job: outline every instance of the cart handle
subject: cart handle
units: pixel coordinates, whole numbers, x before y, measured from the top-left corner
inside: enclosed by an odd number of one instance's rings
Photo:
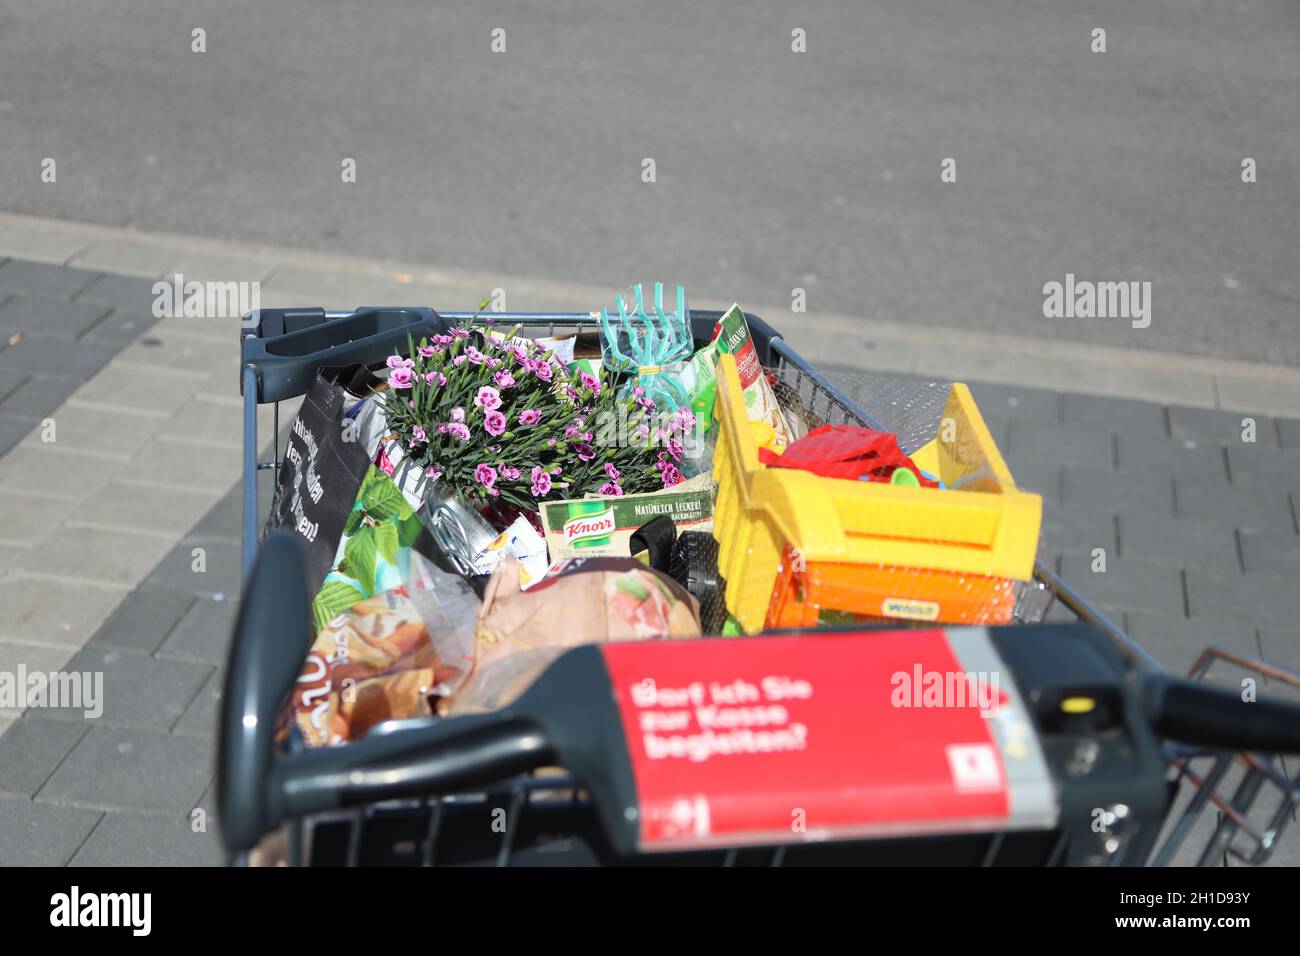
[[[1228,690],[1148,672],[1141,677],[1141,689],[1149,723],[1156,734],[1165,739],[1203,747],[1243,751],[1295,754],[1300,752],[1300,706],[1287,702],[1271,700],[1244,701],[1241,696]]]
[[[223,834],[229,847],[248,849],[272,826],[264,793],[273,762],[274,722],[281,701],[298,676],[310,646],[310,611],[300,552],[291,535],[278,531],[267,537],[245,586],[230,655],[222,702],[218,764],[218,806]]]
[[[247,586],[233,642],[222,707],[218,771],[219,816],[225,845],[234,852],[250,850],[264,834],[290,819],[332,809],[471,788],[547,766],[563,764],[605,796],[620,791],[607,785],[609,751],[582,739],[597,730],[610,734],[616,718],[592,720],[595,700],[575,706],[573,688],[594,686],[593,666],[603,675],[603,657],[572,650],[551,668],[568,667],[567,679],[540,680],[515,705],[490,713],[437,720],[367,737],[344,746],[308,750],[276,758],[274,716],[299,674],[310,644],[308,599],[299,547],[290,533],[274,533],[265,542]],[[1224,749],[1300,753],[1300,706],[1262,701],[1245,704],[1233,693],[1149,672],[1138,677],[1146,720],[1159,737]],[[603,811],[617,801],[596,799]]]
[[[254,368],[257,381],[256,404],[283,402],[308,392],[318,367],[376,363],[406,344],[408,334],[416,340],[433,333],[445,333],[449,324],[483,318],[499,324],[589,324],[599,317],[599,312],[437,312],[431,308],[393,307],[364,307],[351,312],[326,311],[320,308],[263,309],[244,315],[241,330],[241,365]],[[781,336],[759,316],[744,313],[761,363],[771,364],[771,344]],[[711,339],[714,326],[724,313],[718,310],[689,310],[692,336],[699,341]]]
[[[425,336],[447,332],[448,321],[430,308],[388,308],[366,307],[347,314],[329,313],[322,309],[266,309],[246,314],[241,332],[241,360],[244,368],[254,368],[257,384],[255,402],[263,404],[287,400],[308,391],[319,367],[376,363],[406,344],[408,336],[418,341]]]
[[[556,750],[534,720],[503,711],[444,719],[380,735],[373,734],[345,746],[305,750],[277,761],[267,781],[266,813],[262,822],[270,829],[286,820],[318,812],[393,799],[419,797],[488,785],[497,781],[556,763]]]

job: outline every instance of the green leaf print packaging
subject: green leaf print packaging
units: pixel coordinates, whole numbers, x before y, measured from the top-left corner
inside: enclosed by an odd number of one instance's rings
[[[332,564],[313,602],[314,623],[317,631],[336,616],[360,602],[384,591],[400,587],[411,578],[413,557],[418,540],[424,548],[428,540],[422,522],[405,497],[388,475],[372,464],[365,474],[351,510],[346,518]]]

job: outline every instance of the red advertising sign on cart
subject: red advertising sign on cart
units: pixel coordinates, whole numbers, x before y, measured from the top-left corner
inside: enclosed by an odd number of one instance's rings
[[[640,843],[643,850],[672,850],[713,844],[768,843],[908,834],[1053,827],[1057,817],[1056,799],[1035,730],[1011,676],[982,627],[878,632],[839,632],[734,640],[609,645],[603,648],[629,748],[640,810]]]

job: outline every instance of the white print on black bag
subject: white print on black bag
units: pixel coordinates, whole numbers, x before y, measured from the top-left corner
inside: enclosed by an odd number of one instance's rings
[[[300,540],[309,587],[314,594],[332,566],[343,529],[370,462],[364,443],[356,440],[351,428],[345,432],[344,408],[349,402],[349,391],[340,383],[354,380],[364,369],[322,369],[307,395],[291,428],[265,530],[292,530]]]

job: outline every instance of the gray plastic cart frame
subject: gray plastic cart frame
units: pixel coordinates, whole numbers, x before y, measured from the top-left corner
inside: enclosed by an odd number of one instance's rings
[[[378,362],[406,343],[408,333],[417,338],[441,327],[441,322],[462,323],[481,317],[479,313],[398,307],[335,311],[316,308],[268,310],[245,315],[241,335],[241,391],[243,399],[242,572],[245,580],[253,565],[258,543],[257,477],[260,471],[279,469],[279,403],[306,394],[319,367]],[[1222,814],[1198,864],[1211,866],[1228,853],[1255,865],[1267,859],[1300,804],[1300,775],[1294,780],[1267,755],[1223,752],[1173,745],[1166,748],[1166,759],[1191,786],[1190,799],[1151,861],[1157,865],[1169,864],[1204,810],[1213,804]],[[880,427],[865,410],[806,360],[760,317],[745,313],[760,360],[768,367],[794,370],[810,379],[826,402],[827,416],[869,427]],[[1020,620],[1040,620],[1057,602],[1075,617],[1103,631],[1141,668],[1164,673],[1163,666],[1041,561],[1035,564],[1033,584],[1047,600],[1019,603],[1034,610]],[[522,324],[524,333],[537,335],[596,328],[597,312],[502,312],[482,315],[497,324]],[[1215,661],[1225,661],[1273,680],[1300,687],[1300,674],[1210,647],[1200,658],[1191,676],[1201,680]],[[1282,797],[1264,827],[1254,824],[1246,817],[1266,784],[1277,787]],[[272,459],[260,462],[257,411],[260,404],[274,404]],[[705,340],[721,312],[690,310],[695,338]],[[1246,771],[1230,800],[1217,792],[1234,761],[1241,761]],[[1239,833],[1255,843],[1249,854],[1231,848]],[[1212,768],[1203,775],[1193,771],[1192,760],[1213,760]]]

